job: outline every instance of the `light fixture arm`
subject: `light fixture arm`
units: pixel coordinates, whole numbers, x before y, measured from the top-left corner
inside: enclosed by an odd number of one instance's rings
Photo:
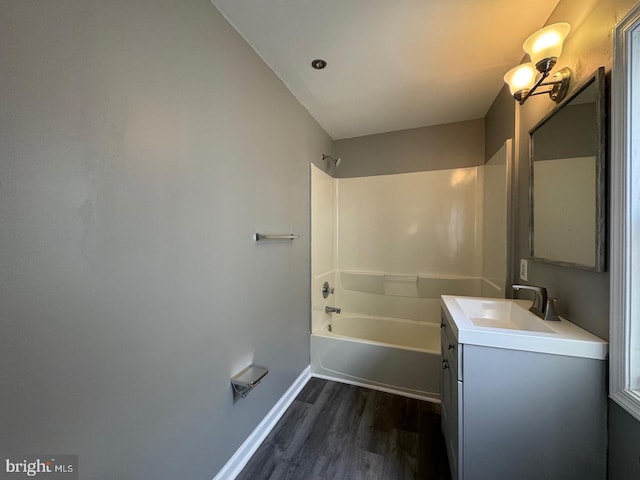
[[[540,76],[531,89],[518,92],[513,96],[521,106],[530,96],[548,93],[551,99],[557,103],[564,99],[568,90],[571,76],[571,72],[569,68],[565,67],[560,70],[553,76],[551,81],[545,83],[544,81],[549,75],[549,70],[542,70]],[[551,89],[540,92],[536,92],[537,88],[542,86],[551,86]],[[553,64],[549,67],[553,68]]]
[[[543,81],[549,76],[549,71],[543,71],[538,79],[531,89],[522,91],[517,93],[520,93],[519,98],[516,95],[516,99],[520,105],[523,105],[528,98],[533,95],[537,95],[534,93],[539,86],[543,85]],[[544,93],[545,92],[541,92],[537,94]],[[524,92],[524,95],[521,94]]]

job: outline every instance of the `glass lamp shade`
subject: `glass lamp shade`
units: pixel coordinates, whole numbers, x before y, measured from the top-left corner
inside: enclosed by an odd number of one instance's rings
[[[534,33],[527,38],[523,45],[523,49],[530,57],[533,64],[537,64],[546,59],[553,58],[557,59],[561,54],[563,43],[571,28],[568,23],[556,23],[543,28]]]
[[[505,74],[504,80],[509,86],[511,94],[513,95],[523,90],[530,90],[534,85],[536,81],[537,70],[532,63],[525,63],[527,64],[522,64],[515,67]]]

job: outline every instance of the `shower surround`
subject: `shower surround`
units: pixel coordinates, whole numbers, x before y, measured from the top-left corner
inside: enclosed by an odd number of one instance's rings
[[[334,179],[312,165],[312,286],[311,365],[313,374],[421,398],[439,400],[439,328],[440,314],[440,294],[504,296],[503,285],[483,276],[483,206],[485,202],[485,166],[368,177]],[[407,322],[416,323],[415,334],[403,335],[384,334],[406,329]],[[324,281],[336,290],[325,299],[321,294]],[[343,315],[325,312],[325,306],[341,307]],[[421,370],[426,373],[411,378],[406,373]],[[342,327],[351,320],[358,328]],[[423,337],[416,344],[414,336]]]

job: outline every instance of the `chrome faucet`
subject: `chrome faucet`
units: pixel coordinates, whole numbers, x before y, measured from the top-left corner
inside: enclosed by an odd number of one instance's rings
[[[322,288],[322,297],[326,299],[329,295],[330,294],[334,294],[335,290],[332,286],[331,288],[329,284],[327,281],[325,281]]]
[[[529,290],[534,292],[534,300],[532,306],[528,309],[533,313],[544,320],[553,321],[558,321],[560,320],[555,307],[557,299],[553,298],[548,298],[547,291],[545,287],[515,284],[511,286],[515,291],[522,290]]]
[[[341,312],[341,308],[328,306],[325,306],[325,313],[333,313],[340,314]]]

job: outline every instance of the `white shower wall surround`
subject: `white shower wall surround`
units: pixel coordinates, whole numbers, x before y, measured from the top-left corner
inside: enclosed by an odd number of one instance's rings
[[[500,287],[483,276],[483,206],[486,201],[484,167],[477,167],[358,178],[334,179],[312,165],[312,306],[311,367],[313,373],[355,383],[435,400],[439,400],[439,344],[440,294],[487,295],[488,290],[501,297]],[[382,339],[377,333],[396,330],[412,321],[429,325],[434,332],[434,348],[417,348],[409,341],[402,342],[402,335],[388,335]],[[422,372],[420,383],[402,373],[417,368]],[[325,281],[335,288],[335,293],[324,299],[321,293]],[[344,315],[325,314],[325,306],[341,307]],[[346,336],[335,332],[339,324],[352,333]],[[431,337],[426,330],[417,329],[414,335]]]
[[[440,305],[440,294],[481,296],[482,292],[483,278],[470,275],[464,276],[389,274],[341,271],[335,272],[335,282],[340,300],[339,301],[345,312],[355,312],[370,316],[390,317],[438,323],[439,319]]]
[[[369,315],[437,322],[439,311],[439,296],[444,293],[466,295],[479,295],[487,290],[482,278],[482,243],[483,167],[477,167],[335,180],[313,166],[312,173],[312,270],[314,276],[314,297],[325,280],[336,287],[336,295],[329,298],[346,311]],[[329,318],[320,302],[314,302],[313,331],[318,330]]]
[[[337,227],[336,214],[336,180],[315,166],[311,164],[311,260],[311,278],[312,331],[316,331],[331,318],[324,311],[324,307],[334,302],[336,295],[331,295],[325,300],[321,294],[322,286],[325,281],[335,288],[336,231]]]
[[[507,170],[508,158],[511,154],[511,140],[507,140],[505,144],[491,157],[487,163],[478,170],[481,175],[483,188],[482,239],[482,274],[483,280],[481,296],[499,297],[504,298],[504,290],[506,286],[507,258]]]
[[[480,238],[478,229],[482,207],[482,191],[478,184],[478,167],[367,177],[337,179],[337,270],[367,272],[382,272],[388,274],[422,274],[479,276],[481,272],[481,259],[478,254]]]
[[[337,228],[336,193],[337,181],[311,163],[311,209],[312,217],[311,236],[312,246],[311,251],[312,269],[312,275],[322,275],[335,270],[336,244],[336,234]]]

